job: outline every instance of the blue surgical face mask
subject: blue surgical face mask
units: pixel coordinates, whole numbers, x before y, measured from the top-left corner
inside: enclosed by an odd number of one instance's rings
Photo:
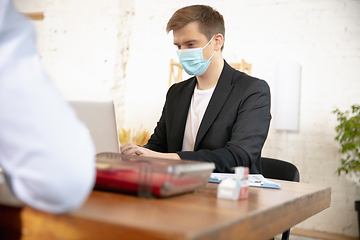
[[[201,48],[197,48],[178,50],[177,52],[181,66],[183,67],[187,74],[192,75],[199,76],[203,74],[207,69],[210,63],[211,58],[213,57],[216,51],[214,51],[213,55],[207,60],[203,60],[203,49],[212,41],[215,36],[215,34],[205,46]]]

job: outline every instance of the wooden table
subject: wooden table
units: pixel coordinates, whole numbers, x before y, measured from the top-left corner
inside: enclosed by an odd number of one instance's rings
[[[39,239],[135,239],[237,239],[256,240],[269,239],[289,228],[329,207],[331,199],[331,188],[302,183],[279,181],[273,180],[283,185],[281,190],[250,187],[249,192],[249,199],[238,201],[225,200],[216,198],[217,184],[209,184],[201,191],[163,199],[144,199],[129,195],[97,191],[93,191],[84,205],[74,212],[61,215],[54,215],[38,211],[26,206],[21,209],[10,207],[0,206],[0,226],[11,228],[21,228],[13,224],[9,224],[9,219],[18,213],[22,226],[22,240]]]

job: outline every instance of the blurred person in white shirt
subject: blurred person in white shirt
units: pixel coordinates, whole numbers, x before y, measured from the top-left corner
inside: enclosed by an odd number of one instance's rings
[[[87,198],[93,188],[95,177],[95,149],[88,130],[83,123],[79,121],[74,111],[62,97],[43,69],[36,47],[36,34],[32,23],[25,17],[14,9],[11,0],[0,0],[0,166],[5,174],[6,182],[15,196],[28,205],[36,209],[52,213],[61,213],[73,210],[81,205]]]

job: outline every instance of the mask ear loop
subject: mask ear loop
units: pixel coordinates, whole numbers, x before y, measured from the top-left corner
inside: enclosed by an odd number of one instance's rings
[[[207,44],[208,46],[213,39],[214,39],[215,35],[210,39],[210,41],[201,49],[205,49],[203,48],[207,47]],[[216,50],[215,50],[211,57],[206,61],[210,61],[215,54],[216,52]]]
[[[215,50],[211,57],[206,61],[210,61],[215,54],[217,50]]]
[[[202,49],[206,48],[213,39],[214,39],[215,35],[210,39],[210,40]]]

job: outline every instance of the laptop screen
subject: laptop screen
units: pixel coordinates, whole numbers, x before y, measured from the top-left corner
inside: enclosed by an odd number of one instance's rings
[[[119,149],[120,145],[119,143],[118,132],[116,123],[115,110],[113,101],[100,102],[84,101],[69,101],[70,105],[73,107],[76,112],[78,117],[88,128],[94,143],[96,149],[96,153],[107,152],[114,152],[119,153]]]

